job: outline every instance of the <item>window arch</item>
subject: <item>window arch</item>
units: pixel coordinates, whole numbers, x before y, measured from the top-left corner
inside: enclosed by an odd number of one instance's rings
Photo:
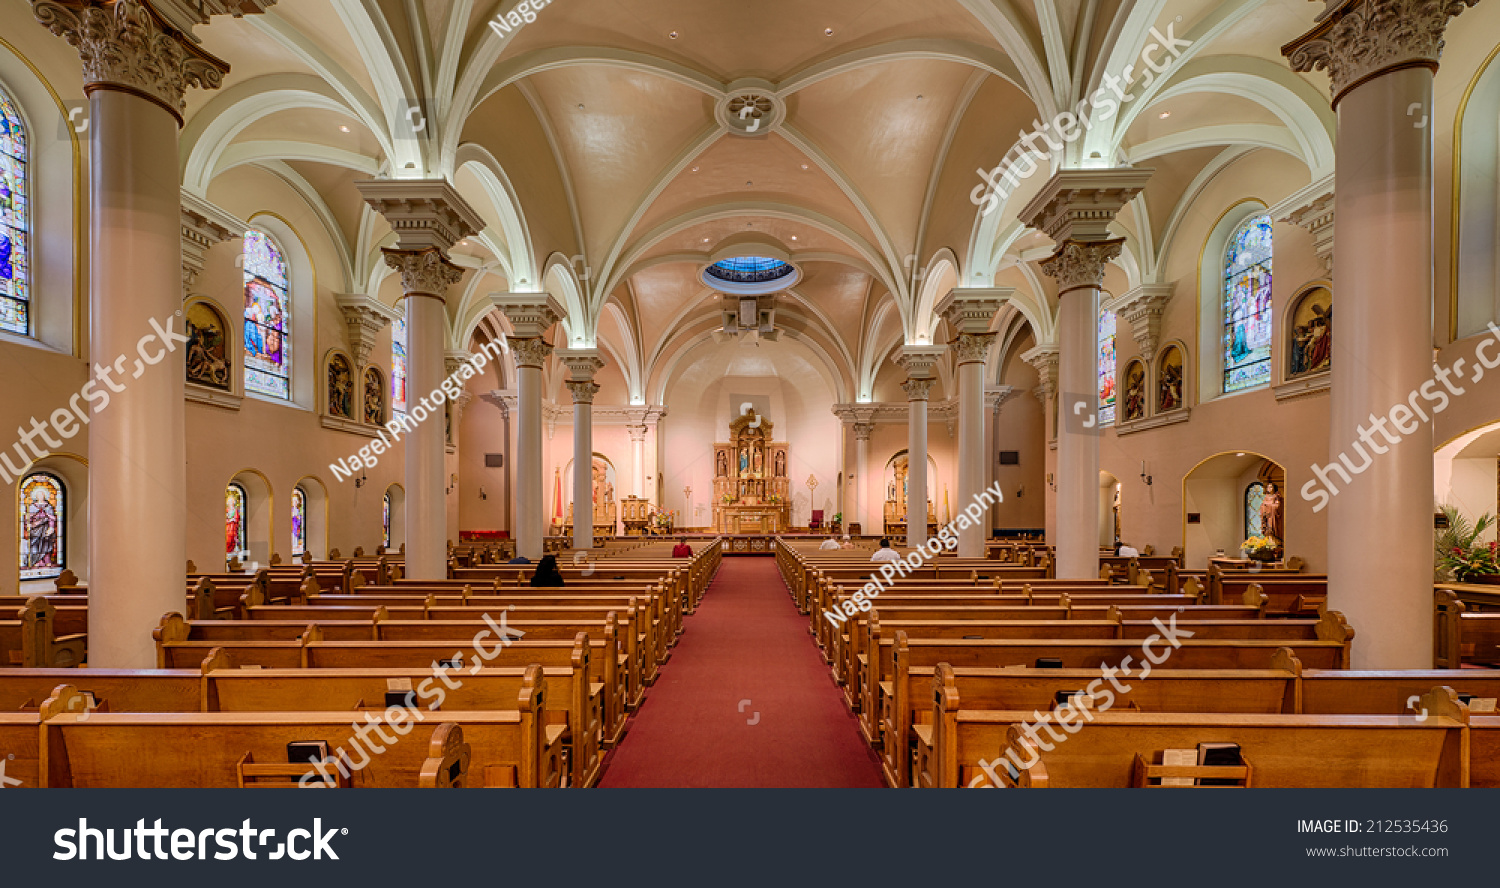
[[[237,482],[233,482],[226,488],[226,558],[237,557],[243,562],[249,558],[249,547],[247,541],[247,494],[245,488]]]
[[[257,229],[245,233],[243,260],[245,300],[244,316],[245,390],[285,400],[291,400],[291,363],[289,279],[284,255],[269,235]]]
[[[1266,495],[1266,488],[1264,483],[1260,481],[1255,481],[1246,488],[1244,499],[1244,529],[1246,538],[1263,535],[1261,507]]]
[[[66,491],[60,477],[46,472],[37,472],[22,479],[19,489],[18,514],[20,525],[20,542],[19,563],[21,580],[43,579],[59,576],[66,565],[65,555],[66,525]]]
[[[30,185],[26,129],[16,105],[6,93],[0,92],[0,329],[22,335],[30,335],[32,330],[30,307],[29,221]]]
[[[392,347],[391,396],[391,409],[396,412],[405,413],[406,409],[408,377],[407,334],[407,324],[404,312],[393,324]]]
[[[1270,216],[1263,214],[1246,219],[1230,236],[1223,255],[1223,390],[1226,394],[1264,386],[1271,380],[1272,302],[1272,225]]]
[[[291,521],[292,553],[293,558],[307,555],[307,521],[308,513],[306,492],[299,486],[294,488],[291,495],[292,511]]]
[[[1100,425],[1108,425],[1114,422],[1116,411],[1116,317],[1113,312],[1106,310],[1100,313],[1098,325],[1098,387],[1099,421]]]

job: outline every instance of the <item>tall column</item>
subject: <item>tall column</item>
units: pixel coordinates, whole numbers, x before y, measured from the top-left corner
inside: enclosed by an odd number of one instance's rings
[[[851,427],[855,437],[856,458],[855,501],[853,512],[861,526],[862,534],[881,533],[878,523],[873,521],[868,513],[867,505],[870,499],[867,495],[866,488],[870,484],[869,443],[873,427],[873,422],[857,422]]]
[[[1399,437],[1391,431],[1398,409],[1435,378],[1432,358],[1433,266],[1433,79],[1448,19],[1477,0],[1437,4],[1405,0],[1344,0],[1325,9],[1314,29],[1282,49],[1296,72],[1327,68],[1338,121],[1334,207],[1338,222],[1333,260],[1334,280],[1351,298],[1341,301],[1331,392],[1329,468],[1318,467],[1300,491],[1305,500],[1328,506],[1329,601],[1359,632],[1352,663],[1354,669],[1419,669],[1431,665],[1433,442],[1432,425],[1404,412]],[[1370,540],[1379,538],[1379,552],[1371,552]],[[1364,465],[1359,474],[1344,469]]]
[[[559,357],[570,370],[571,378],[566,383],[572,395],[574,408],[573,511],[573,545],[575,549],[589,549],[593,548],[592,431],[591,404],[600,387],[592,378],[604,365],[595,349],[572,349],[558,352]]]
[[[1059,352],[1057,384],[1060,396],[1057,434],[1056,523],[1056,571],[1058,579],[1092,579],[1098,576],[1099,445],[1097,341],[1101,291],[1106,265],[1119,255],[1125,239],[1109,237],[1108,227],[1121,207],[1142,190],[1152,171],[1148,169],[1061,170],[1020,214],[1023,222],[1050,235],[1058,246],[1053,256],[1041,263],[1042,270],[1057,281],[1060,305],[1058,323]]]
[[[632,466],[632,494],[639,498],[646,498],[646,460],[645,445],[647,430],[646,425],[628,425],[627,430],[630,438]]]
[[[907,372],[908,380],[902,385],[909,402],[909,436],[906,513],[907,546],[913,548],[925,545],[927,538],[928,402],[929,390],[935,382],[934,369],[944,350],[941,346],[905,346],[895,361]]]
[[[502,309],[511,322],[514,334],[509,344],[517,365],[518,419],[517,450],[513,464],[516,494],[516,535],[517,554],[535,560],[541,558],[546,525],[543,485],[543,463],[542,368],[554,348],[541,337],[562,317],[555,301],[546,293],[513,293],[492,296],[492,300]]]
[[[183,258],[178,136],[188,85],[217,89],[229,68],[171,28],[151,7],[135,0],[82,4],[32,0],[35,19],[79,50],[89,104],[90,210],[90,355],[98,388],[111,390],[109,409],[89,416],[90,512],[99,519],[89,527],[91,607],[89,665],[106,668],[150,668],[156,663],[151,632],[165,612],[181,610],[186,568],[186,488],[184,432],[184,351],[151,336],[156,328],[182,334]],[[143,365],[148,355],[158,355],[155,365]]]
[[[1014,393],[1013,386],[986,387],[984,395],[984,484],[986,489],[991,488],[997,479],[995,470],[998,450],[995,436],[997,423],[1001,413],[1002,406]],[[1001,500],[997,500],[987,512],[991,527],[994,527],[999,516],[999,507]]]
[[[969,290],[953,289],[939,303],[936,310],[957,334],[950,345],[956,357],[958,381],[959,445],[958,487],[955,514],[968,508],[983,493],[986,475],[984,388],[984,371],[990,348],[996,337],[988,329],[1004,299],[1013,291]],[[991,528],[988,509],[984,518],[958,531],[958,556],[970,558],[982,557]]]
[[[354,183],[369,205],[388,220],[397,237],[397,246],[382,249],[387,265],[400,273],[406,306],[409,397],[407,415],[411,427],[403,433],[406,527],[406,574],[411,579],[434,580],[447,578],[446,421],[441,386],[445,378],[447,331],[446,291],[463,277],[463,270],[448,259],[447,252],[459,240],[483,228],[485,224],[454,189],[444,180],[365,180]],[[434,401],[429,396],[436,391],[441,396]]]

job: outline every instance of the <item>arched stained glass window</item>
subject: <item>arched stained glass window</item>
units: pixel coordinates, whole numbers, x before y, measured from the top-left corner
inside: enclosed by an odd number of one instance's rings
[[[404,413],[406,409],[408,374],[407,339],[407,325],[404,313],[393,325],[392,363],[391,384],[391,406],[393,411]]]
[[[290,360],[289,281],[284,256],[268,235],[255,229],[245,233],[243,258],[245,299],[244,322],[245,390],[290,401]]]
[[[23,478],[19,490],[20,554],[19,563],[21,580],[52,578],[60,575],[65,565],[65,539],[66,535],[65,490],[60,478],[49,473],[36,473]]]
[[[1223,345],[1224,349],[1224,393],[1230,393],[1266,385],[1270,381],[1272,324],[1272,226],[1269,214],[1247,219],[1231,236],[1224,257]]]
[[[307,509],[305,493],[301,487],[293,488],[291,497],[292,507],[291,529],[292,533],[292,557],[305,556],[307,549],[306,545],[307,537]]]
[[[1245,493],[1245,532],[1246,538],[1263,535],[1261,507],[1266,494],[1265,484],[1257,480],[1248,486]]]
[[[383,499],[383,547],[387,549],[391,548],[391,496],[388,490]]]
[[[240,557],[242,561],[248,556],[248,547],[246,541],[247,510],[247,497],[245,489],[239,483],[231,483],[226,489],[226,557]]]
[[[1116,316],[1112,311],[1102,311],[1099,318],[1098,335],[1098,387],[1099,421],[1100,425],[1108,425],[1114,422],[1116,410]]]
[[[27,135],[17,108],[9,97],[0,92],[0,329],[27,336],[31,333],[30,303],[29,230],[29,191]]]

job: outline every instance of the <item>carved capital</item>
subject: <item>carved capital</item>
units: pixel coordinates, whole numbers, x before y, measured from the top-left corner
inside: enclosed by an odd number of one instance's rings
[[[1335,208],[1334,175],[1330,174],[1303,188],[1267,211],[1275,221],[1286,221],[1299,226],[1312,235],[1315,252],[1323,264],[1328,277],[1332,277],[1333,259]]]
[[[875,424],[869,422],[855,422],[852,426],[856,441],[869,442]]]
[[[902,384],[903,390],[907,393],[909,401],[928,401],[930,387],[937,381],[933,378],[911,378]]]
[[[644,425],[630,425],[626,427],[631,443],[642,444],[645,442],[648,430],[648,427]]]
[[[995,415],[999,414],[1004,404],[1017,394],[1013,386],[1006,385],[987,389],[984,396],[986,404]]]
[[[407,295],[420,294],[443,298],[448,288],[461,280],[464,270],[452,263],[436,248],[413,251],[385,248],[383,251],[387,265],[401,273],[403,290]]]
[[[451,377],[459,373],[464,365],[474,361],[474,355],[464,350],[450,350],[444,352],[444,365],[447,376]]]
[[[950,344],[959,365],[970,363],[984,363],[987,359],[990,348],[996,338],[996,333],[960,333]]]
[[[510,345],[511,351],[515,358],[518,368],[533,368],[540,369],[553,350],[553,346],[539,338],[527,338],[525,339],[510,339]]]
[[[1444,46],[1443,35],[1449,19],[1476,4],[1478,0],[1338,0],[1327,7],[1312,30],[1281,48],[1296,73],[1325,69],[1330,75],[1334,106],[1348,90],[1382,73],[1409,67],[1427,67],[1435,71]]]
[[[1106,265],[1120,255],[1124,242],[1122,238],[1101,241],[1065,240],[1052,256],[1041,263],[1043,272],[1058,281],[1059,295],[1074,289],[1088,287],[1096,288],[1102,286]]]
[[[191,85],[213,90],[219,87],[230,66],[199,48],[142,0],[32,0],[33,14],[39,23],[77,49],[82,62],[85,93],[102,88],[132,92],[160,105],[182,123],[186,91]]]
[[[564,382],[571,394],[574,404],[592,404],[594,396],[599,390],[600,386],[592,381],[582,380],[569,380]]]
[[[1045,406],[1047,399],[1055,397],[1058,372],[1059,350],[1054,346],[1034,348],[1022,355],[1022,359],[1035,368],[1039,378],[1039,385],[1031,391]]]
[[[181,233],[183,257],[182,262],[184,297],[188,295],[198,276],[204,268],[208,251],[217,244],[230,239],[242,237],[248,226],[218,207],[184,189],[182,193],[181,222]]]
[[[571,380],[589,382],[601,368],[605,366],[596,349],[564,349],[557,352],[558,359],[569,369]]]
[[[943,346],[904,346],[898,355],[894,357],[893,361],[906,372],[909,378],[929,378],[945,350]]]
[[[371,297],[360,294],[336,294],[335,299],[346,321],[350,350],[358,367],[365,367],[376,343],[376,338],[398,315],[394,310]]]
[[[1161,323],[1165,308],[1171,299],[1173,291],[1172,283],[1151,283],[1140,285],[1126,293],[1115,304],[1114,309],[1120,319],[1131,324],[1133,337],[1139,348],[1143,359],[1148,363],[1154,359],[1159,342]]]

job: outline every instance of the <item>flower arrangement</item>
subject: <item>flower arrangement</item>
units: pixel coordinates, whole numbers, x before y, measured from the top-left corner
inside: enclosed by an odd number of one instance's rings
[[[841,512],[839,512],[832,515],[831,522],[836,525],[840,524],[842,522],[843,516]]]
[[[1443,505],[1439,510],[1444,517],[1443,526],[1435,538],[1435,573],[1439,581],[1473,582],[1480,579],[1500,575],[1500,558],[1496,543],[1479,543],[1480,536],[1495,523],[1493,516],[1487,513],[1471,523],[1455,506]]]
[[[733,504],[735,500],[734,496],[727,493],[723,495],[722,500],[725,504]]]
[[[1267,536],[1250,536],[1240,547],[1247,557],[1259,561],[1269,561],[1274,560],[1281,546],[1280,542],[1273,537]]]

